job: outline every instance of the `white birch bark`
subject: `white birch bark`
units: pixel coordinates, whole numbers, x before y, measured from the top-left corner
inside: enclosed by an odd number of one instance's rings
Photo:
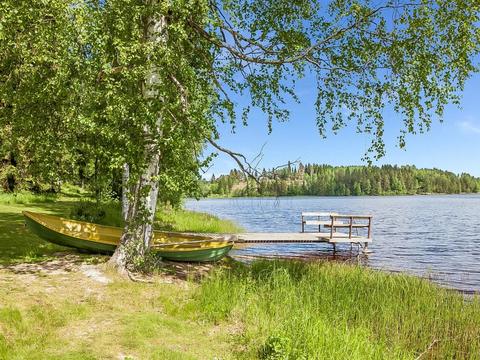
[[[126,224],[118,247],[109,262],[121,272],[127,272],[129,258],[133,253],[137,256],[144,256],[149,248],[153,233],[153,224],[158,196],[158,182],[160,155],[158,140],[161,135],[160,130],[162,119],[159,115],[155,126],[145,125],[144,134],[146,140],[145,153],[147,164],[137,183],[124,194],[126,198],[122,200],[122,210]],[[156,18],[152,17],[148,19],[145,36],[147,41],[160,42],[165,40],[166,18],[162,15]],[[148,99],[157,96],[155,88],[159,81],[157,68],[152,68],[145,80],[143,88],[143,96]],[[128,165],[124,171],[124,177],[128,176],[127,181],[130,175]]]
[[[127,219],[128,210],[129,204],[129,176],[130,178],[129,170],[129,166],[126,162],[123,166],[122,175],[122,217],[125,222]]]

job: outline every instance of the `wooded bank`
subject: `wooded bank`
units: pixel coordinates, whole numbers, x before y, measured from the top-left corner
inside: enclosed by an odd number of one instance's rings
[[[400,166],[384,165],[380,167],[376,166],[336,166],[312,164],[300,164],[296,166],[290,165],[282,169],[271,172],[267,169],[262,170],[264,175],[258,183],[245,177],[239,170],[233,170],[227,175],[212,178],[204,183],[203,196],[273,196],[316,195],[320,196],[331,195],[339,196],[364,195],[396,195],[441,193],[445,194],[476,193],[480,191],[480,179],[465,173],[458,174],[438,169],[419,169],[414,166]]]

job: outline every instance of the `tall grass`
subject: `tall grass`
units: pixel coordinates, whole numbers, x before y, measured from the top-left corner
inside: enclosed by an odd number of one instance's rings
[[[156,217],[155,227],[160,230],[173,230],[177,231],[209,233],[237,233],[242,231],[242,228],[237,225],[233,222],[228,220],[220,219],[216,216],[200,212],[196,212],[180,209],[176,210],[163,207],[157,212]]]
[[[285,359],[416,359],[419,355],[423,359],[477,359],[480,355],[480,303],[478,299],[470,300],[420,279],[404,275],[393,275],[357,267],[327,263],[307,264],[296,262],[258,262],[249,267],[240,266],[230,270],[220,270],[212,277],[202,283],[197,292],[194,303],[202,310],[203,318],[219,323],[226,321],[237,323],[241,330],[236,338],[238,358]]]

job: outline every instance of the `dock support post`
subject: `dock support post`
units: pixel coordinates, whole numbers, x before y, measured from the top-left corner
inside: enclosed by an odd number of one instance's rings
[[[370,253],[370,250],[368,248],[368,244],[369,243],[365,242],[363,248],[363,253],[366,254]]]

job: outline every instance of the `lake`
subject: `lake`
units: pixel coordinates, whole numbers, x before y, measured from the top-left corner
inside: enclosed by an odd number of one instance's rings
[[[243,198],[188,200],[184,206],[188,209],[210,213],[225,219],[233,220],[248,231],[255,232],[300,232],[300,215],[302,211],[334,211],[339,213],[366,214],[373,214],[373,242],[369,248],[374,252],[370,255],[353,258],[371,267],[392,271],[401,271],[429,278],[443,285],[465,291],[480,291],[480,195],[465,195],[399,196],[369,197],[292,197],[270,198]],[[331,254],[331,244],[252,244],[245,248],[232,251],[232,257],[268,256],[307,257],[317,256],[321,258]],[[338,256],[339,260],[352,259],[349,255],[350,245],[344,245]]]

